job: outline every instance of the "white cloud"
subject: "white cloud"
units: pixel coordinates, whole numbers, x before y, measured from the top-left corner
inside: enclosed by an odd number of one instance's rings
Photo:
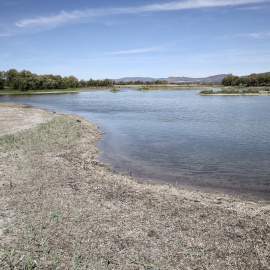
[[[61,11],[58,15],[54,15],[46,17],[39,17],[31,19],[26,19],[16,23],[14,24],[18,27],[19,27],[23,28],[28,27],[49,26],[54,27],[69,21],[75,20],[84,17],[82,16],[87,14],[82,14],[82,12],[78,11],[74,11],[69,13],[64,11]],[[91,14],[87,15],[90,16],[90,15]]]
[[[251,4],[266,2],[268,1],[264,0],[188,0],[186,1],[180,1],[163,4],[157,4],[141,7],[141,11],[170,11],[177,10],[190,9],[194,9],[212,7],[218,7],[233,6]]]
[[[147,48],[136,49],[128,50],[119,51],[104,53],[104,55],[113,55],[130,54],[137,54],[142,53],[153,52],[162,51],[162,47],[151,47]]]
[[[235,36],[242,37],[247,37],[259,39],[266,38],[270,37],[270,32],[259,32],[255,33],[251,33],[239,34]]]
[[[172,11],[190,9],[211,8],[218,7],[235,6],[267,2],[270,0],[187,0],[185,1],[178,1],[161,4],[155,4],[142,6],[138,7],[118,8],[91,9],[81,10],[75,10],[70,12],[62,11],[59,14],[55,15],[39,17],[22,20],[14,24],[20,28],[35,28],[39,27],[52,28],[65,24],[77,22],[87,19],[91,19],[91,18],[111,15],[132,14],[150,12]]]

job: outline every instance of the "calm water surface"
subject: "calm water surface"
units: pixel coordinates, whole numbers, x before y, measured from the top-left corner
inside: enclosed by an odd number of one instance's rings
[[[99,159],[111,164],[114,170],[125,172],[140,178],[163,182],[171,182],[182,186],[223,191],[239,194],[252,195],[270,200],[270,96],[200,96],[195,94],[200,91],[160,91],[142,92],[127,90],[119,93],[101,92],[85,92],[73,94],[12,96],[0,96],[0,100],[28,104],[34,107],[55,111],[80,115],[100,126],[105,135],[98,144],[102,149],[99,155]]]

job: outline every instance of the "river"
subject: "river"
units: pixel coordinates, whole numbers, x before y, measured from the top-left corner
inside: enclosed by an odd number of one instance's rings
[[[168,90],[160,91],[137,91],[125,89],[118,93],[104,92],[86,92],[67,94],[26,95],[8,95],[0,96],[1,101],[24,103],[36,108],[42,108],[47,110],[80,115],[98,125],[106,135],[97,143],[101,148],[98,159],[110,164],[114,170],[130,174],[135,177],[156,182],[167,182],[189,188],[219,191],[250,196],[254,196],[258,198],[270,199],[270,96],[199,96],[197,90],[172,91]]]

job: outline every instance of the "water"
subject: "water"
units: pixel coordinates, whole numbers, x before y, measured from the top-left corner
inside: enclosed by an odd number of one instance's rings
[[[112,169],[130,174],[136,177],[161,182],[169,182],[186,187],[220,191],[238,194],[250,195],[270,200],[270,96],[203,96],[195,95],[200,91],[157,91],[143,92],[128,90],[119,93],[101,92],[85,92],[73,94],[12,96],[0,96],[0,100],[28,104],[37,108],[42,108],[52,111],[77,114],[97,124],[106,135],[97,143],[102,149],[98,158],[112,165]]]

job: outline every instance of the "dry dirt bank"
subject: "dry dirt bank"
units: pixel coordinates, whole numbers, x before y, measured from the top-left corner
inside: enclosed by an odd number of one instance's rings
[[[54,114],[39,110],[35,110],[16,105],[0,103],[0,237],[0,269],[216,269],[270,269],[270,237],[269,223],[270,211],[269,202],[244,199],[228,195],[186,190],[167,185],[158,185],[143,183],[129,177],[112,172],[109,167],[95,160],[98,149],[94,144],[102,135],[96,126],[78,116]]]

